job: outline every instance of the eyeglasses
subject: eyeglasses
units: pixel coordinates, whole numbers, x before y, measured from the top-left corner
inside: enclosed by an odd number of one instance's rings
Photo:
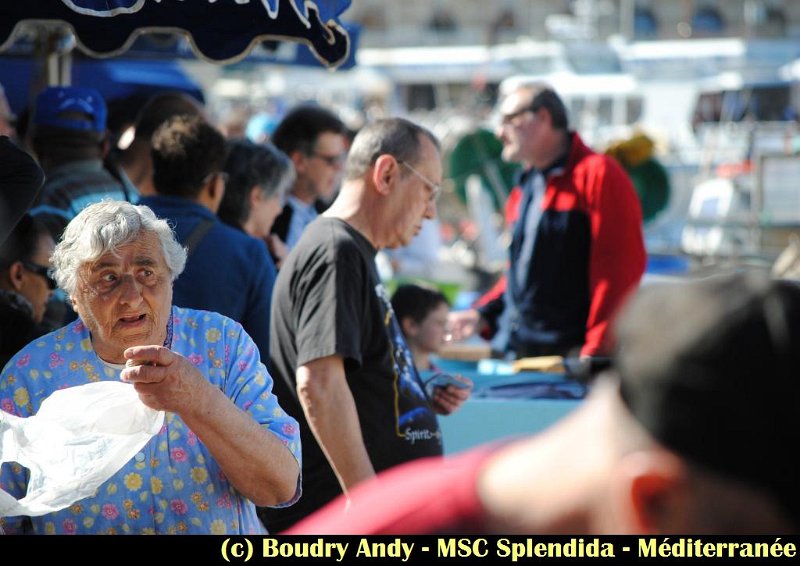
[[[540,109],[540,106],[531,106],[527,107],[524,107],[516,111],[506,114],[500,116],[500,121],[501,126],[505,126],[510,124],[518,117],[528,112],[534,113]]]
[[[402,160],[398,160],[398,163],[405,166],[425,184],[431,191],[430,201],[435,202],[440,195],[442,190],[442,186],[433,182],[409,164]]]
[[[335,167],[343,165],[346,160],[346,154],[344,153],[336,155],[326,155],[314,152],[310,156],[318,158],[326,162],[329,167]]]
[[[44,278],[46,281],[49,289],[52,290],[56,289],[57,285],[55,280],[50,276],[49,272],[49,268],[46,266],[39,265],[35,263],[27,261],[21,261],[22,265],[28,270]]]

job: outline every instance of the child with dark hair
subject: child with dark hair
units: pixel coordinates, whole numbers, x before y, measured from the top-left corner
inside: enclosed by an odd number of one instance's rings
[[[435,288],[414,284],[403,284],[398,287],[393,295],[391,302],[407,343],[412,353],[416,367],[420,371],[436,369],[429,356],[436,354],[448,338],[448,319],[450,304],[446,297]]]

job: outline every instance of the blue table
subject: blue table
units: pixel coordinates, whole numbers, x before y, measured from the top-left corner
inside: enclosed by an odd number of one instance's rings
[[[439,419],[444,438],[444,449],[446,454],[452,454],[491,441],[512,436],[536,433],[551,425],[577,407],[586,393],[584,386],[567,378],[559,373],[524,372],[513,374],[508,363],[485,359],[480,362],[466,362],[450,360],[436,360],[438,366],[449,373],[458,373],[470,378],[475,384],[471,398],[455,413]]]

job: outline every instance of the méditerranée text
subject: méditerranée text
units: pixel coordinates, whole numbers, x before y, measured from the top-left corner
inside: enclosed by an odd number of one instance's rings
[[[628,538],[578,537],[560,537],[556,540],[518,537],[467,537],[407,538],[333,537],[305,538],[301,541],[292,538],[270,537],[258,538],[239,537],[224,539],[221,550],[222,557],[227,563],[274,558],[326,559],[337,561],[380,558],[408,562],[414,558],[423,559],[428,556],[441,559],[476,558],[500,558],[511,562],[540,558],[615,558],[629,556],[645,558],[796,558],[796,543],[776,538],[769,542],[725,541],[688,537],[632,537]]]

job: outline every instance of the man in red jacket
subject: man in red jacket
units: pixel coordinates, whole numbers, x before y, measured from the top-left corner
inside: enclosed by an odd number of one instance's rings
[[[560,97],[547,84],[523,84],[507,94],[501,102],[502,121],[495,134],[504,142],[503,159],[522,163],[520,215],[513,230],[506,290],[500,297],[478,309],[454,313],[451,321],[456,336],[465,337],[487,328],[493,333],[492,348],[496,354],[520,357],[548,355],[569,355],[580,349],[580,355],[586,357],[605,356],[608,352],[607,333],[609,322],[626,295],[637,287],[645,268],[646,256],[643,239],[641,209],[631,181],[620,165],[610,157],[596,153],[585,145],[578,134],[569,130],[566,109]]]

